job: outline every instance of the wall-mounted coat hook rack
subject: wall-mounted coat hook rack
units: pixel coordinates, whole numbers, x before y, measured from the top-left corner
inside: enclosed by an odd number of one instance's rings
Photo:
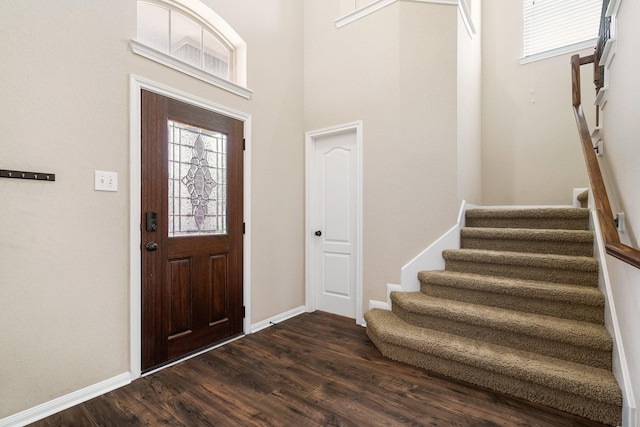
[[[8,170],[0,169],[0,178],[8,178],[27,179],[34,180],[51,181],[55,181],[55,174],[51,173],[31,172],[20,171]]]

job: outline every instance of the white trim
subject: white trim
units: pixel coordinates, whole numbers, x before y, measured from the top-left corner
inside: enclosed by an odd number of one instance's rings
[[[129,244],[130,250],[130,354],[131,380],[141,377],[141,271],[140,248],[141,235],[140,228],[141,202],[141,137],[140,121],[141,117],[140,90],[144,89],[230,117],[244,122],[244,136],[246,143],[244,154],[244,215],[246,226],[243,243],[243,301],[246,311],[243,327],[245,333],[250,330],[251,320],[251,221],[251,149],[251,115],[206,100],[135,75],[130,75],[130,221],[129,230],[130,240]]]
[[[0,427],[19,426],[23,426],[37,421],[106,393],[131,383],[131,375],[127,372],[118,375],[100,382],[65,395],[28,409],[0,420]]]
[[[369,310],[376,309],[380,309],[390,311],[391,307],[390,302],[386,302],[374,300],[369,300],[369,302],[368,306]],[[389,293],[390,286],[399,287],[399,285],[387,284],[387,293]]]
[[[461,15],[464,24],[468,34],[471,39],[477,34],[477,30],[473,22],[473,18],[471,12],[468,7],[466,0],[458,0],[459,7],[458,9]]]
[[[133,53],[149,59],[168,67],[176,70],[210,84],[247,99],[251,98],[252,92],[251,90],[225,79],[205,71],[165,53],[152,48],[141,43],[135,40],[130,40],[130,46]]]
[[[387,283],[386,296],[386,301],[369,300],[368,306],[369,310],[374,309],[381,309],[390,311],[392,308],[391,300],[390,296],[391,292],[395,292],[395,291],[399,292],[403,291],[402,286],[397,284]]]
[[[397,2],[399,0],[377,0],[365,6],[355,10],[342,17],[338,18],[335,22],[336,27],[340,28],[354,22],[378,11],[388,6]]]
[[[622,2],[622,0],[611,0],[608,5],[607,9],[605,12],[605,16],[608,17],[614,17],[617,15],[620,5]]]
[[[399,1],[408,1],[422,3],[442,4],[449,5],[458,5],[460,0],[376,0],[335,20],[335,24],[337,28],[341,28],[378,11]]]
[[[627,427],[635,427],[637,423],[635,401],[631,378],[628,367],[627,358],[624,347],[614,300],[611,285],[607,264],[607,257],[605,252],[601,229],[596,211],[590,205],[590,214],[595,236],[595,253],[600,265],[599,274],[600,288],[605,297],[608,317],[609,322],[605,322],[608,332],[613,336],[614,342],[614,357],[617,353],[620,372],[616,369],[615,358],[613,372],[621,388],[623,395],[623,419],[628,422]],[[590,202],[593,197],[589,197]]]
[[[311,246],[313,242],[312,236],[313,230],[310,222],[311,204],[310,190],[312,181],[313,161],[313,148],[314,140],[320,136],[327,136],[355,131],[356,137],[356,188],[357,192],[356,207],[357,236],[356,247],[356,323],[361,324],[363,320],[363,232],[363,122],[362,120],[306,132],[305,137],[305,161],[306,165],[305,178],[305,256],[305,289],[306,293],[305,302],[307,311],[312,312],[316,310],[316,302],[312,290],[312,267]]]
[[[602,87],[598,92],[595,99],[594,104],[600,107],[600,109],[604,109],[608,99],[608,91],[606,87]]]
[[[616,38],[610,38],[605,44],[602,55],[599,62],[599,66],[604,66],[605,68],[609,68],[612,60],[615,55],[616,47]]]
[[[459,210],[456,222],[449,230],[401,268],[401,282],[402,290],[406,292],[420,291],[420,283],[418,277],[419,272],[425,270],[437,270],[444,269],[444,259],[442,256],[442,251],[448,249],[460,249],[460,231],[465,225],[465,213],[469,206],[465,201],[462,201]]]
[[[261,330],[275,325],[283,321],[290,319],[299,315],[307,312],[307,308],[305,306],[302,306],[292,309],[280,314],[261,321],[254,324],[250,326],[250,332],[255,333]]]
[[[571,53],[590,48],[594,48],[596,46],[597,38],[593,38],[582,42],[572,44],[554,49],[548,50],[524,57],[519,58],[519,64],[525,64],[558,56],[566,54]]]
[[[410,261],[401,268],[401,285],[395,284],[387,283],[387,298],[386,302],[374,300],[369,300],[369,309],[376,308],[391,310],[391,306],[390,293],[394,291],[413,292],[420,290],[420,283],[418,277],[419,272],[425,270],[439,270],[445,267],[442,251],[448,249],[460,249],[460,231],[465,225],[465,214],[466,210],[477,206],[470,204],[463,200],[459,209],[456,224]]]

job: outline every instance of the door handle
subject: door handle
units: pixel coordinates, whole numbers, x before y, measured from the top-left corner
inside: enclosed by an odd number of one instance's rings
[[[322,232],[319,230],[314,233],[316,237],[317,235],[318,237],[322,235]]]
[[[149,251],[156,251],[158,248],[158,244],[155,242],[148,242],[145,246],[145,248]]]

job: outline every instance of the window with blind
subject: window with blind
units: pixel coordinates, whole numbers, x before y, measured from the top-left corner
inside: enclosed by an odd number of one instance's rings
[[[524,50],[521,64],[594,46],[598,35],[600,17],[602,5],[602,0],[524,0],[523,16],[524,22]]]

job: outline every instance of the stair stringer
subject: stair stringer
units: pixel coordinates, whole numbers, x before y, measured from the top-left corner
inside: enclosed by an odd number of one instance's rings
[[[594,256],[599,262],[600,267],[599,272],[599,287],[605,297],[605,327],[613,339],[612,370],[614,376],[618,382],[623,394],[622,421],[622,426],[629,427],[638,427],[637,414],[635,403],[635,396],[633,390],[621,333],[617,315],[607,266],[606,257],[599,220],[596,212],[593,208],[593,206],[589,206],[591,227],[594,232]],[[593,197],[589,197],[590,202]]]
[[[390,295],[392,291],[412,292],[420,290],[420,283],[418,279],[418,272],[425,270],[440,270],[444,269],[445,263],[442,253],[443,250],[452,249],[460,249],[460,231],[465,225],[465,210],[477,207],[476,205],[470,204],[463,200],[460,207],[456,224],[424,250],[401,268],[401,283],[397,284],[387,283],[387,296],[386,301],[369,300],[369,310],[376,308],[391,310],[391,302]]]

